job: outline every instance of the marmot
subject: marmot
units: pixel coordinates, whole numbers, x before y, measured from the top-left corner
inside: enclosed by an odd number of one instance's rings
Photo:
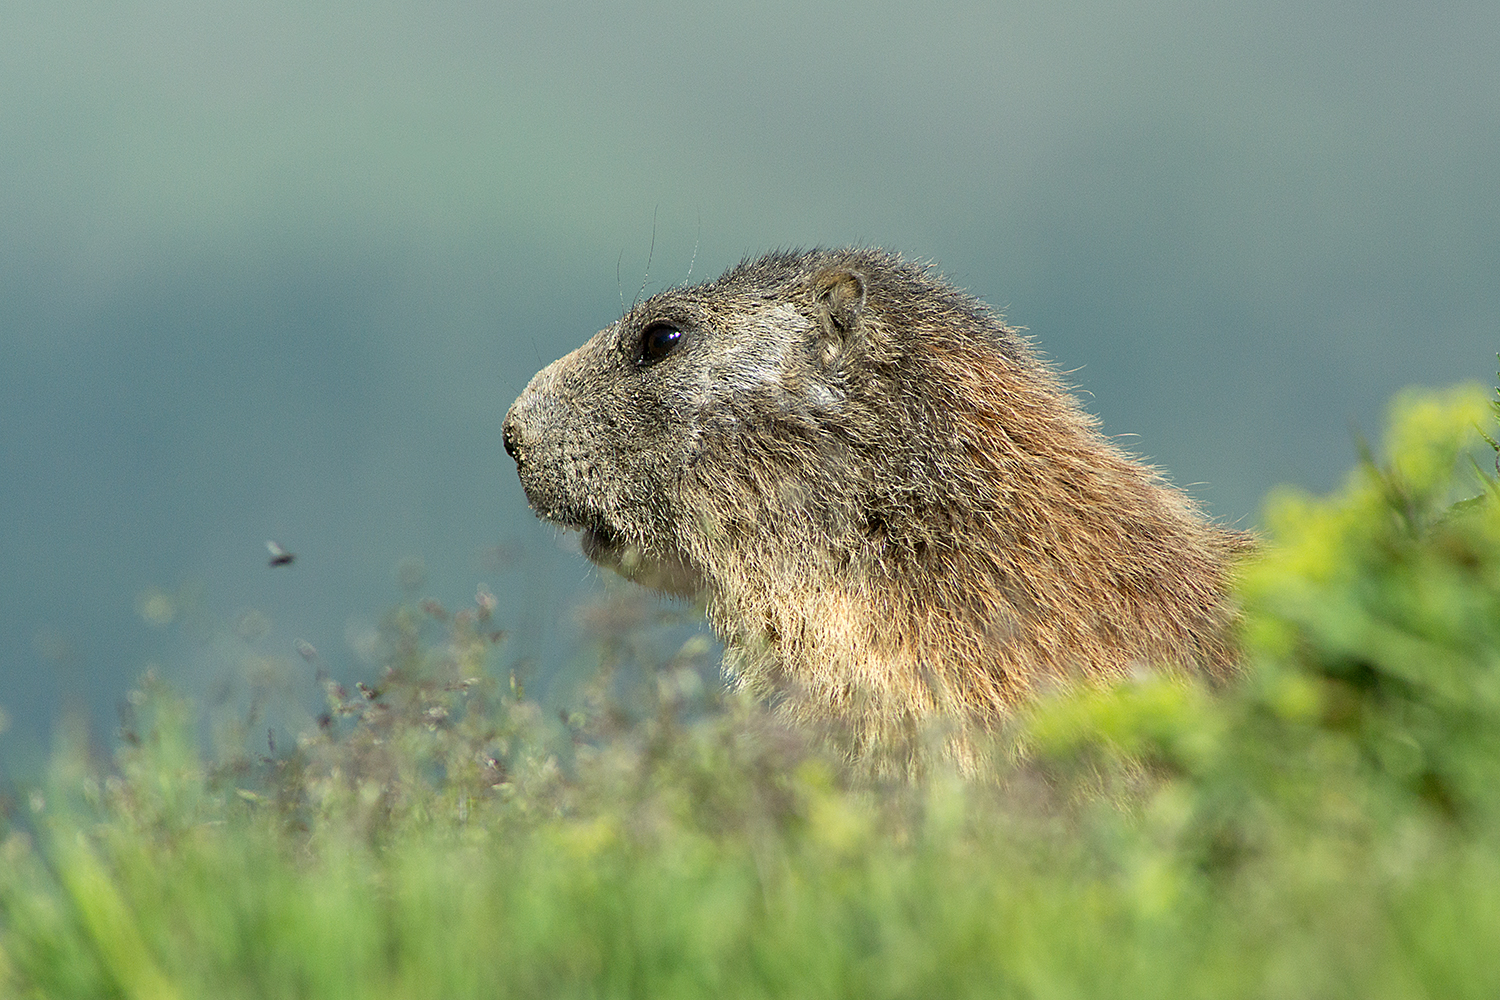
[[[951,756],[972,767],[979,736],[1041,687],[1121,676],[1146,665],[1225,678],[1233,669],[1227,584],[1232,560],[1250,536],[1212,524],[1186,496],[1106,439],[1029,342],[980,302],[924,267],[877,248],[774,253],[738,264],[714,282],[657,293],[534,377],[504,418],[503,437],[532,508],[545,519],[581,530],[587,557],[657,590],[701,599],[725,646],[726,674],[796,718],[841,730],[851,757],[907,754],[936,729]]]

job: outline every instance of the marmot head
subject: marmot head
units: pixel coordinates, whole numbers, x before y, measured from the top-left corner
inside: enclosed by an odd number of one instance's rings
[[[712,587],[717,552],[772,535],[788,542],[798,562],[810,560],[851,568],[887,530],[891,516],[931,508],[944,475],[960,492],[971,475],[950,476],[965,443],[952,437],[953,423],[932,394],[962,392],[957,384],[935,385],[923,372],[934,360],[982,356],[984,370],[1021,365],[1026,347],[975,301],[898,257],[875,249],[776,254],[740,264],[712,283],[665,291],[645,301],[535,377],[508,411],[503,436],[531,505],[543,518],[584,531],[584,551],[592,560],[657,589],[688,596]]]

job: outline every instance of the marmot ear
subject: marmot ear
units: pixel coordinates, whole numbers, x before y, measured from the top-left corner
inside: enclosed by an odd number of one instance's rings
[[[825,270],[813,278],[813,295],[817,319],[823,342],[821,354],[824,363],[829,363],[841,352],[851,334],[858,328],[866,301],[866,284],[862,274],[848,267],[836,266]]]

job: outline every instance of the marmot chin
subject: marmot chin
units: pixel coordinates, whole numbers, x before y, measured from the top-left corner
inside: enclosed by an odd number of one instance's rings
[[[965,768],[974,766],[978,739],[1027,697],[1048,686],[1119,677],[1143,665],[1225,678],[1233,669],[1228,573],[1250,536],[1211,524],[1187,497],[1110,442],[1027,341],[983,304],[924,267],[876,248],[773,253],[738,265],[713,282],[658,293],[535,376],[504,418],[503,436],[531,505],[542,518],[583,531],[587,557],[651,588],[701,599],[726,646],[725,669],[733,681],[774,700],[790,717],[837,731],[851,758],[911,760],[923,740],[937,739]]]

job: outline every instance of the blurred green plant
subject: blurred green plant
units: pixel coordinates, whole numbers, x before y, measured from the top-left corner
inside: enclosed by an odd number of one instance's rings
[[[1381,458],[1367,451],[1341,491],[1323,499],[1284,489],[1268,500],[1264,549],[1241,569],[1243,677],[1223,691],[1164,675],[1060,694],[1028,708],[994,759],[1012,762],[983,782],[938,771],[909,783],[882,783],[850,771],[803,734],[782,727],[759,706],[700,683],[701,640],[691,640],[621,706],[616,664],[628,639],[601,641],[601,676],[559,726],[497,665],[490,600],[453,614],[429,601],[400,606],[382,624],[383,674],[374,687],[325,684],[327,707],[292,749],[257,757],[230,741],[205,758],[191,707],[149,675],[132,697],[135,721],[110,767],[91,762],[80,739],[64,740],[47,783],[22,796],[0,837],[0,994],[37,997],[490,996],[937,996],[1488,997],[1500,992],[1500,487],[1474,455],[1495,443],[1500,404],[1475,387],[1398,396]],[[630,633],[640,614],[596,613]]]

